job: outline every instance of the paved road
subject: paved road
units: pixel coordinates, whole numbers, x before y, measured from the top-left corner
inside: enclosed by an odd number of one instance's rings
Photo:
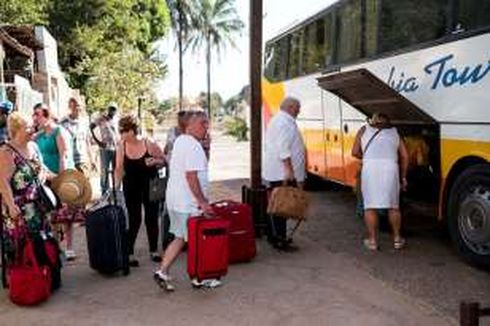
[[[490,292],[488,274],[477,271],[461,263],[447,244],[424,233],[411,235],[408,249],[397,254],[388,248],[376,254],[365,252],[360,246],[362,224],[353,218],[353,197],[349,192],[337,189],[313,193],[313,205],[309,220],[295,238],[300,250],[293,253],[278,253],[262,241],[258,241],[259,255],[253,263],[231,266],[224,287],[212,291],[192,290],[185,274],[185,256],[181,256],[173,272],[176,277],[177,292],[170,294],[162,292],[151,280],[151,272],[154,267],[148,257],[144,232],[141,232],[137,250],[141,263],[128,277],[104,277],[89,269],[85,251],[84,228],[77,228],[77,247],[81,255],[77,261],[66,266],[63,272],[64,287],[46,303],[38,307],[27,309],[13,306],[4,295],[0,300],[0,325],[193,325],[428,325],[456,325],[457,311],[457,298],[470,298],[469,293],[474,292],[477,299],[484,300]],[[227,138],[215,137],[211,175],[216,180],[221,180],[223,175],[229,178],[240,178],[245,173],[247,160],[242,154],[248,143],[236,144]],[[239,190],[244,180],[215,181],[212,185],[212,199],[239,198]],[[235,163],[238,168],[232,173]]]

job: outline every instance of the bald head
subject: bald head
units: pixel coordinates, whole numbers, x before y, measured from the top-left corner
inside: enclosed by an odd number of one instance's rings
[[[295,118],[299,115],[301,105],[299,100],[293,97],[286,97],[283,101],[280,106],[281,111],[283,111]]]

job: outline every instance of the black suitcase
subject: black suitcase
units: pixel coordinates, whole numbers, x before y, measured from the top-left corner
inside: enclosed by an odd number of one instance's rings
[[[104,274],[111,274],[121,270],[124,275],[128,275],[130,271],[129,265],[128,244],[125,213],[122,207],[115,204],[108,205],[87,213],[85,225],[90,267]]]

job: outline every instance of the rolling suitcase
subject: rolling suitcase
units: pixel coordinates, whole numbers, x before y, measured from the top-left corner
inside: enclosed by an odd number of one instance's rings
[[[121,270],[124,275],[128,275],[130,271],[129,263],[128,242],[128,238],[126,224],[126,214],[122,206],[118,204],[117,195],[115,189],[113,189],[113,203],[110,203],[110,198],[108,204],[104,206],[88,212],[86,218],[85,225],[90,267],[104,274],[111,274]],[[114,186],[114,174],[112,171],[112,183]]]
[[[209,218],[201,216],[188,218],[188,243],[187,266],[189,277],[192,279],[196,279],[200,282],[207,279],[218,279],[227,274],[228,264],[228,234],[230,224],[228,220],[220,217],[211,217]]]
[[[247,262],[253,259],[256,255],[256,249],[255,234],[251,208],[249,205],[228,200],[211,203],[213,210],[217,215],[227,219],[230,221],[229,241],[229,263]]]

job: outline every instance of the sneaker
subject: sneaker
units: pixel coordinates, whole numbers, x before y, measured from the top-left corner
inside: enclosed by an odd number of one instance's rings
[[[203,283],[199,281],[196,279],[192,279],[191,282],[192,287],[197,288],[201,288],[203,284]]]
[[[222,285],[222,282],[220,280],[216,279],[209,279],[201,281],[202,287],[211,288],[216,288]]]
[[[394,239],[394,244],[393,242],[394,249],[398,250],[403,248],[406,244],[406,242],[404,238],[400,237]]]
[[[74,250],[66,250],[65,252],[65,256],[67,261],[74,261],[77,257],[77,256]]]
[[[153,277],[156,283],[163,289],[170,292],[175,290],[175,287],[170,283],[171,279],[171,277],[167,274],[161,271],[162,270],[158,270],[154,272]]]
[[[378,246],[375,240],[368,239],[364,239],[363,242],[364,247],[369,250],[374,251],[378,250]]]
[[[150,259],[154,262],[158,263],[162,261],[162,259],[160,255],[156,252],[152,252],[151,254],[150,252]]]
[[[133,256],[135,255],[130,255],[129,260],[129,266],[132,267],[139,267],[139,261]]]

